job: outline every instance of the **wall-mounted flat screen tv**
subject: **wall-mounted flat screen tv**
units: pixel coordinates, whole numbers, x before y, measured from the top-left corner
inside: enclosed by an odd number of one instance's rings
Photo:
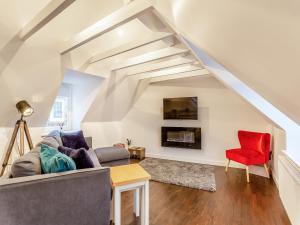
[[[196,97],[181,97],[179,98],[164,98],[163,101],[163,109],[164,119],[167,120],[173,120],[171,119],[180,120],[197,120],[198,118],[198,98]]]

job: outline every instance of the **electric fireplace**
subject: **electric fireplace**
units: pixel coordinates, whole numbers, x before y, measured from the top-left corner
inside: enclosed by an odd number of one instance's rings
[[[161,130],[161,145],[164,147],[171,147],[184,148],[197,149],[201,149],[201,128],[189,127],[162,127]]]

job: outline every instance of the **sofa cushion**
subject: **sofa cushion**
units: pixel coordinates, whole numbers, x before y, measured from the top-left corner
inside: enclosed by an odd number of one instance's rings
[[[94,168],[94,165],[87,152],[84,148],[77,149],[73,149],[63,146],[59,146],[58,149],[60,152],[68,156],[73,159],[76,165],[76,168],[79,169]]]
[[[37,147],[39,147],[43,144],[44,144],[57,149],[60,145],[56,138],[48,136],[44,136],[46,137],[43,137],[42,141],[40,141],[37,145]]]
[[[43,145],[42,143],[40,152],[41,162],[41,166],[44,173],[51,173],[62,172],[76,169],[76,165],[74,161],[69,157],[66,155],[61,153],[56,149],[51,147],[44,144]]]
[[[12,177],[19,177],[28,176],[37,175],[42,173],[41,169],[40,154],[40,147],[36,147],[30,151],[13,162],[11,169],[11,173]]]
[[[87,144],[83,135],[83,133],[80,129],[80,131],[72,132],[61,132],[61,137],[63,145],[63,146],[68,147],[74,149],[85,148],[87,151],[89,148],[89,146]]]
[[[101,166],[104,167],[111,167],[125,165],[129,165],[130,163],[130,159],[120,159],[122,160],[117,160],[106,162],[101,163]]]
[[[117,160],[126,159],[130,158],[130,154],[127,149],[123,148],[111,147],[102,147],[104,148],[99,148],[95,149],[95,152],[100,163],[112,161]]]
[[[249,149],[228,149],[230,150],[226,150],[226,158],[231,159],[235,161],[246,165],[263,164],[265,163],[265,159],[264,154],[258,151]]]

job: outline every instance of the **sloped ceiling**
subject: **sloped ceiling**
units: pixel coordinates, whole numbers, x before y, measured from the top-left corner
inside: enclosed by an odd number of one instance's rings
[[[0,127],[12,126],[19,116],[15,107],[16,102],[22,99],[26,99],[35,109],[35,113],[28,119],[30,126],[44,126],[47,121],[51,107],[63,78],[60,50],[62,42],[71,37],[78,32],[113,12],[123,6],[123,0],[117,0],[111,1],[108,5],[106,0],[80,0],[76,1],[26,41],[22,43],[17,37],[20,30],[26,24],[50,1],[28,0],[14,0],[10,1],[0,1],[0,88],[1,92],[0,97],[1,106],[0,111]],[[86,54],[83,48],[82,55]]]
[[[43,8],[46,4],[50,2],[50,0],[38,1],[40,0],[30,0],[26,1],[16,0],[11,0],[7,1],[0,1],[0,38],[0,50],[6,44],[7,44],[10,39],[19,31],[19,28],[23,27],[27,22]]]
[[[300,53],[300,46],[299,42],[300,38],[300,2],[296,0],[276,0],[272,1],[266,0],[241,1],[231,0],[217,1],[219,0],[191,0],[187,1],[175,0],[170,0],[158,1],[153,1],[157,9],[188,38],[226,68],[288,116],[299,124],[300,122],[300,102],[297,97],[300,96],[300,81],[299,77],[300,71],[299,63]]]
[[[225,89],[226,87],[220,82],[215,78],[212,76],[194,76],[196,77],[182,78],[175,79],[153,83],[150,85],[159,86],[169,86],[180,87],[199,88],[208,88],[221,89]]]
[[[200,0],[153,0],[156,9],[187,38],[210,55],[254,90],[299,124],[300,120],[300,103],[295,96],[300,94],[298,73],[300,69],[296,65],[300,55],[300,46],[298,42],[300,38],[299,2],[290,0],[283,1],[278,0],[272,1],[263,0],[245,1],[226,0],[222,1],[212,0],[208,1]],[[0,126],[11,126],[13,121],[17,118],[15,104],[19,99],[27,99],[36,108],[36,113],[30,118],[31,126],[43,126],[47,120],[51,106],[63,77],[60,53],[61,44],[77,33],[123,6],[124,0],[112,0],[108,2],[103,0],[77,0],[64,11],[50,22],[24,43],[16,41],[15,37],[21,29],[45,5],[50,1],[27,0],[0,1],[0,36],[0,85],[1,95]],[[86,60],[98,51],[112,48],[142,34],[147,35],[147,29],[141,28],[125,34],[123,38],[113,39],[109,36],[103,36],[71,52],[70,66],[77,68]],[[121,97],[116,101],[115,108],[119,109],[121,103],[125,101],[130,105],[135,101],[126,99],[123,94],[130,88],[133,97],[141,91],[135,89],[141,81],[133,79],[127,79],[116,93]],[[121,115],[111,118],[109,114],[98,115],[102,109],[98,107],[99,101],[104,97],[97,97],[89,112],[91,120],[113,120],[120,119]],[[88,73],[100,75],[104,74],[103,67],[95,64],[89,67]],[[112,96],[107,98],[106,105],[111,101]],[[128,111],[127,106],[120,111]],[[108,80],[107,88],[111,87]],[[118,60],[124,59],[120,56]]]

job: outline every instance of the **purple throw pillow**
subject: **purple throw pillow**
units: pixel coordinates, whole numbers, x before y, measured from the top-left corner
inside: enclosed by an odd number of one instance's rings
[[[87,144],[83,135],[83,133],[80,129],[80,131],[72,132],[62,132],[61,135],[62,142],[63,146],[74,149],[78,149],[83,148],[87,150],[89,149],[89,146]]]
[[[74,149],[63,146],[59,146],[58,148],[59,152],[60,152],[68,156],[74,160],[77,169],[94,168],[94,165],[86,150],[83,148],[78,149]]]

